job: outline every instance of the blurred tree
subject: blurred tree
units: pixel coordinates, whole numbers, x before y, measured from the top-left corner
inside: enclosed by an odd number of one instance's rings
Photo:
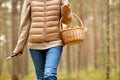
[[[14,49],[16,45],[17,40],[17,36],[16,38],[17,35],[18,29],[16,26],[18,26],[18,21],[17,23],[18,19],[18,12],[17,8],[18,0],[12,0],[12,33],[13,31],[12,38],[13,43],[12,41],[13,49]],[[19,67],[18,63],[19,65],[19,60],[17,58],[13,58],[12,69],[12,80],[19,80],[19,74],[18,71],[19,73],[18,65]]]
[[[112,16],[116,16],[116,6],[115,2],[117,1],[113,0],[111,6],[110,7],[111,13],[110,17],[111,16],[111,33],[112,37],[111,36],[111,41],[112,47],[111,45],[112,52],[111,50],[112,53],[111,54],[112,58],[111,56],[112,60],[112,64],[115,64],[111,66],[114,68],[113,69],[117,70],[117,41],[116,36],[117,38],[116,32],[117,34],[116,30],[117,32],[116,27],[116,19],[117,18],[113,17]]]
[[[20,56],[19,59],[19,71],[22,77],[26,76],[28,73],[28,53],[27,46],[26,46],[23,53],[23,56]],[[24,1],[23,0],[19,0],[20,10],[19,11],[19,15],[21,14],[22,6]],[[20,23],[20,16],[19,16],[19,20],[18,20]]]
[[[96,0],[93,0],[92,4],[93,14],[93,21],[94,33],[94,52],[95,50],[94,55],[94,66],[97,70],[97,62],[96,64],[97,58],[97,52],[98,42],[97,38],[98,40],[97,36],[98,34],[97,25],[97,21],[96,8]]]
[[[71,72],[71,68],[70,63],[71,65],[70,60],[71,59],[73,58],[70,58],[70,48],[71,47],[67,46],[67,56],[66,54],[67,58],[67,74],[70,79]]]
[[[110,40],[111,40],[110,35],[110,3],[109,5],[110,1],[111,0],[106,0],[106,25],[107,27],[106,28],[107,32],[106,30],[107,35],[107,39],[106,37],[107,43],[107,47],[106,45],[107,49],[107,54],[106,61],[107,59],[106,68],[106,80],[110,80],[110,68],[111,70],[110,63],[110,53],[111,49]]]
[[[20,56],[14,59],[13,60],[13,74],[12,79],[14,80],[18,79],[17,80],[19,79],[18,74],[22,76],[20,77],[23,77],[27,75],[28,73],[28,51],[26,47],[25,49],[25,53],[24,51],[23,56]],[[18,26],[20,19],[21,11],[23,3],[23,0],[15,0],[17,1],[13,0],[12,3],[12,7],[13,5],[12,10],[12,20],[13,18],[12,23],[13,38],[13,50],[16,44],[17,40],[18,36],[17,38],[18,33],[17,35],[18,27],[15,26]],[[19,8],[17,7],[20,6]]]
[[[100,13],[100,19],[99,20],[101,21],[99,22],[100,24],[99,24],[100,29],[99,29],[100,30],[100,39],[101,39],[100,43],[101,44],[99,48],[99,60],[98,60],[99,63],[98,63],[98,66],[101,68],[104,69],[105,64],[104,66],[105,62],[104,61],[105,60],[105,55],[104,54],[105,54],[105,50],[106,48],[105,48],[105,35],[104,35],[105,34],[105,30],[104,29],[105,29],[105,19],[104,19],[104,16],[105,16],[105,4],[104,4],[104,0],[100,0],[100,5],[99,5],[99,9],[98,10],[100,11],[98,14]],[[102,5],[102,6],[101,6]],[[100,9],[100,10],[99,10]]]
[[[0,21],[0,38],[1,36],[0,43],[0,62],[1,60],[0,64],[1,68],[0,66],[0,73],[1,75],[3,71],[6,67],[3,65],[5,64],[4,60],[6,56],[6,55],[8,52],[8,45],[7,38],[8,40],[7,26],[6,22],[7,18],[8,17],[3,15],[7,15],[7,13],[8,7],[7,9],[6,2],[7,0],[3,1],[1,1],[0,6],[0,11],[2,11],[0,14],[0,18],[1,16]],[[3,7],[1,3],[4,3],[4,5]],[[5,39],[4,40],[4,41],[1,40]]]
[[[120,26],[119,28],[120,22],[120,0],[118,2],[118,3],[117,7],[118,5],[117,11],[118,9],[118,15],[117,13],[118,17],[117,15],[118,19],[118,23],[117,27],[118,33],[118,39],[117,37],[118,41],[118,52],[119,60],[118,58],[119,62],[118,60],[119,64],[118,62],[119,67],[118,65],[119,69],[119,80],[120,80]]]

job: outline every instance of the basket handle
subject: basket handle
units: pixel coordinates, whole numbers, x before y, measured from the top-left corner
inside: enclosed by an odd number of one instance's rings
[[[85,27],[84,28],[83,23],[81,19],[74,13],[72,13],[73,16],[77,18],[81,25],[81,28],[84,29]],[[59,24],[60,28],[60,32],[64,31],[63,30],[62,26],[62,22],[60,18],[60,23]]]

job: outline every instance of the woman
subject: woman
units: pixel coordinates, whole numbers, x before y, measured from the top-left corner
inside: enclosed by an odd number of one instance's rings
[[[35,68],[36,72],[37,80],[57,80],[57,70],[63,47],[63,43],[60,35],[59,24],[60,18],[61,18],[63,23],[68,24],[72,21],[71,9],[70,4],[68,1],[69,0],[25,0],[23,6],[21,16],[21,21],[20,23],[18,41],[16,46],[13,52],[15,54],[22,54],[24,47],[26,44],[27,43],[30,50],[31,55]]]

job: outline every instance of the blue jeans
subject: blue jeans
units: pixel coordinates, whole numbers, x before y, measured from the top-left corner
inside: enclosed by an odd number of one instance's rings
[[[57,47],[53,47],[45,50],[38,50],[30,49],[31,55],[35,68],[37,79],[38,80],[57,80],[57,76],[56,78],[57,74],[57,70],[61,55],[62,51],[62,48],[64,47],[60,46],[55,46]]]

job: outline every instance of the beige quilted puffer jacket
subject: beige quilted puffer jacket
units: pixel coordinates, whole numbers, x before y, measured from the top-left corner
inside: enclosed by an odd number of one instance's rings
[[[60,30],[59,30],[59,21],[61,17],[60,16],[62,16],[61,13],[62,10],[61,10],[61,6],[67,3],[69,3],[68,0],[26,0],[24,1],[23,8],[22,8],[22,13],[21,13],[21,21],[20,22],[19,32],[18,32],[18,41],[17,44],[14,50],[13,53],[19,53],[23,51],[24,47],[26,45],[26,43],[28,43],[28,46],[30,49],[38,49],[39,50],[47,49],[55,46],[60,46],[61,45],[62,47],[63,43],[61,38],[61,35],[60,35]],[[66,17],[63,16],[62,18],[64,19],[64,18],[66,18],[65,20],[69,20],[69,19],[67,19],[67,16],[73,16],[71,14],[65,15]]]

